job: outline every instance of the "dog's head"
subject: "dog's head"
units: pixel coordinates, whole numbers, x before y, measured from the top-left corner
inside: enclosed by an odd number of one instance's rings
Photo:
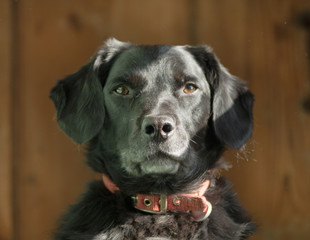
[[[106,171],[116,179],[120,171],[125,175],[134,177],[166,175],[178,175],[183,178],[190,175],[194,172],[201,173],[206,171],[221,152],[224,145],[237,149],[243,146],[250,136],[252,131],[252,113],[253,97],[247,88],[244,82],[233,76],[221,65],[208,46],[166,46],[158,45],[154,46],[134,45],[110,39],[105,44],[92,59],[89,63],[73,74],[60,81],[51,91],[51,97],[56,107],[58,123],[64,132],[76,142],[81,144],[92,140],[91,151],[96,155],[89,163],[98,171]]]

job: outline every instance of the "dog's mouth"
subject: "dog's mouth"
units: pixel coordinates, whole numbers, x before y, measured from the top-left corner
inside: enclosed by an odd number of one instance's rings
[[[161,143],[151,142],[146,145],[148,146],[143,146],[143,144],[134,144],[129,147],[125,149],[120,150],[120,159],[123,169],[128,173],[132,175],[138,176],[142,176],[150,174],[176,174],[178,171],[182,163],[186,158],[189,150],[186,139],[183,141],[174,141],[173,144],[165,142]]]
[[[185,156],[182,156],[176,157],[167,153],[160,151],[157,152],[152,154],[146,155],[146,156],[134,159],[128,159],[128,154],[127,156],[127,160],[123,159],[123,167],[126,171],[127,173],[132,174],[136,176],[142,176],[152,174],[176,174],[180,167],[181,163]]]
[[[141,174],[174,174],[178,171],[180,163],[170,159],[164,158],[158,158],[160,159],[152,160],[148,160],[140,163],[139,166]]]
[[[163,152],[158,152],[158,153],[151,156],[146,157],[145,161],[139,162],[139,166],[141,173],[146,174],[175,174],[178,170],[181,162],[183,158],[182,157],[178,157],[170,156],[170,155]]]

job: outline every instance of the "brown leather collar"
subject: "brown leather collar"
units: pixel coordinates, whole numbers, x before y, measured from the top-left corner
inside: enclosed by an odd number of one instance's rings
[[[170,195],[164,194],[139,194],[132,196],[135,208],[145,212],[156,214],[164,214],[168,211],[190,211],[192,216],[195,221],[202,221],[206,219],[211,213],[212,207],[211,203],[207,201],[206,197],[204,196],[210,184],[210,180],[204,181],[197,190],[190,193]],[[120,190],[111,179],[107,176],[103,174],[103,181],[108,190],[113,193]]]

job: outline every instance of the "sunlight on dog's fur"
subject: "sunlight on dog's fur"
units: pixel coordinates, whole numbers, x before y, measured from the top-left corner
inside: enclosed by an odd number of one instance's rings
[[[86,154],[89,166],[95,171],[103,174],[109,182],[97,181],[90,183],[87,191],[61,218],[60,225],[55,234],[56,240],[81,239],[85,240],[122,239],[244,239],[255,230],[255,226],[240,205],[227,180],[217,176],[218,169],[225,167],[220,158],[226,146],[239,150],[250,138],[253,126],[252,114],[253,96],[244,82],[229,73],[221,64],[209,46],[134,45],[113,39],[109,39],[85,66],[75,73],[61,80],[52,90],[50,95],[56,107],[58,123],[63,131],[78,144],[88,143]],[[155,210],[146,213],[135,204],[140,193],[153,198],[165,196],[168,206],[162,214],[154,214]],[[197,212],[191,204],[197,200],[187,196],[200,189],[203,184],[207,187],[198,200],[208,204],[205,211]],[[190,203],[187,209],[182,206],[184,200]],[[155,203],[144,201],[146,208]],[[172,198],[174,206],[169,203]]]

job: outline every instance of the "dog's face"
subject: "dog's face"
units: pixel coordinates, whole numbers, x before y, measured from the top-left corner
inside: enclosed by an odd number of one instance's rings
[[[129,176],[136,177],[166,175],[178,175],[182,177],[188,176],[188,171],[205,172],[210,165],[206,163],[211,152],[217,147],[227,145],[234,148],[240,148],[250,137],[252,129],[252,108],[253,98],[243,82],[229,74],[221,65],[208,47],[172,46],[137,46],[111,39],[107,42],[91,61],[76,73],[59,82],[57,86],[52,90],[51,95],[57,109],[58,121],[61,127],[75,142],[82,143],[94,139],[100,151],[101,156],[97,156],[97,160],[103,164],[105,170],[116,178],[120,171]],[[214,153],[213,158],[218,156]],[[215,160],[210,157],[209,161]]]
[[[181,47],[137,47],[126,50],[118,56],[111,68],[103,90],[104,99],[106,110],[106,116],[102,132],[104,139],[104,145],[118,153],[122,167],[129,173],[135,175],[141,175],[157,173],[166,173],[173,174],[177,172],[181,162],[186,158],[191,141],[197,132],[206,126],[210,113],[210,102],[211,92],[201,67],[197,64],[192,55]]]

